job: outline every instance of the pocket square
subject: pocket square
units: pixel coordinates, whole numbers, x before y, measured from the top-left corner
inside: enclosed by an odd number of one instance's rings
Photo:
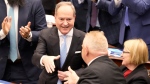
[[[80,51],[75,51],[75,54],[80,53],[82,52]]]

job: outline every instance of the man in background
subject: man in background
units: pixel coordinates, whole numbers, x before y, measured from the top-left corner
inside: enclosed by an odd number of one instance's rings
[[[113,16],[114,15],[109,14],[108,9],[108,8],[110,4],[111,0],[72,0],[72,2],[76,8],[84,8],[85,4],[87,4],[87,14],[85,14],[86,18],[86,32],[92,31],[95,30],[99,30],[103,31],[107,39],[109,44],[117,47],[120,47],[119,40],[120,23],[121,17],[121,11],[117,14]]]
[[[0,70],[0,79],[3,80],[16,83],[31,84],[37,84],[37,82],[39,75],[41,72],[42,71],[32,64],[31,59],[34,51],[37,45],[38,38],[40,30],[41,30],[46,27],[46,23],[44,10],[40,0],[0,0],[0,23],[2,23],[2,26],[0,26]]]

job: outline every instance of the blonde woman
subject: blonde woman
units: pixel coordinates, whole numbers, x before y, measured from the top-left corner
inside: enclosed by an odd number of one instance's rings
[[[122,64],[124,66],[119,67],[122,69],[125,79],[126,77],[127,84],[150,84],[150,78],[148,76],[147,70],[145,66],[144,67],[144,62],[145,64],[148,60],[148,49],[146,43],[141,39],[130,39],[132,40],[128,40],[124,43],[124,47],[122,55],[123,59]]]

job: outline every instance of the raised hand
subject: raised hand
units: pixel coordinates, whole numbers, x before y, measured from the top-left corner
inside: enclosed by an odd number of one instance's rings
[[[8,17],[5,17],[2,23],[2,28],[5,35],[7,35],[9,31],[10,31],[12,18],[7,16]]]
[[[32,22],[28,22],[28,23],[24,28],[23,25],[20,29],[20,31],[19,31],[22,37],[27,39],[28,38],[31,31],[30,27],[31,23]]]

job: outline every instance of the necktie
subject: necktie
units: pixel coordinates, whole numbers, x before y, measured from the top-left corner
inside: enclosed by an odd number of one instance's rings
[[[11,16],[12,19],[11,26],[9,34],[10,38],[10,59],[14,62],[17,58],[17,50],[16,37],[15,25],[14,18],[14,9],[11,7],[10,7],[8,15]]]
[[[94,2],[92,2],[92,6],[91,15],[91,26],[94,28],[96,25],[97,18],[97,14],[98,12]]]
[[[126,7],[125,15],[124,22],[126,26],[129,26],[129,22],[128,11],[128,7]]]
[[[61,36],[63,37],[63,42],[60,49],[60,55],[61,67],[62,67],[64,63],[66,58],[67,52],[66,40],[66,36],[65,35]]]
[[[61,67],[62,67],[65,61],[67,55],[67,51],[66,40],[66,35],[61,36],[63,37],[63,43],[61,44],[60,53],[60,59]],[[58,78],[57,84],[62,84],[62,83]]]

